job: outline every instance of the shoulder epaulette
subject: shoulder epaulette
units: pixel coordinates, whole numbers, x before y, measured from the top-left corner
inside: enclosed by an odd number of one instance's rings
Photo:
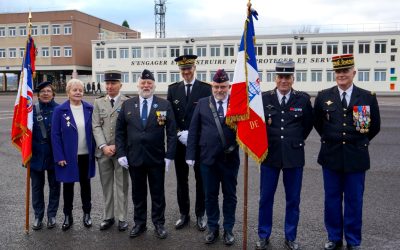
[[[96,97],[96,99],[102,98],[106,96],[107,95],[103,95]]]

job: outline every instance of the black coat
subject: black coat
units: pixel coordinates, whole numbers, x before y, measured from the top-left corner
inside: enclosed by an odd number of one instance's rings
[[[139,97],[132,98],[124,102],[121,108],[116,125],[116,157],[121,157],[126,156],[130,166],[151,165],[159,166],[164,164],[164,158],[174,159],[175,154],[177,137],[176,130],[176,126],[173,112],[170,103],[166,100],[153,96],[153,100],[145,128],[142,124],[140,114],[140,102]],[[156,111],[167,111],[165,125],[160,125],[157,119]],[[167,148],[165,152],[165,134],[167,137]]]
[[[315,115],[314,125],[321,138],[321,147],[318,158],[318,163],[327,168],[338,171],[351,172],[364,171],[370,168],[370,162],[368,149],[369,143],[380,131],[380,115],[378,103],[375,94],[363,89],[354,86],[350,101],[348,107],[345,112],[342,107],[338,87],[336,86],[319,92],[316,98],[314,107]],[[368,133],[362,133],[356,130],[353,119],[353,106],[363,106],[365,105],[370,106],[370,117],[371,121]]]
[[[169,85],[168,89],[167,100],[171,103],[174,113],[176,121],[177,129],[182,131],[184,130],[188,130],[192,117],[195,108],[197,103],[200,98],[206,97],[211,95],[211,86],[204,82],[195,79],[194,85],[193,85],[188,103],[186,101],[186,91],[185,86],[183,81],[177,82]]]
[[[267,125],[268,147],[268,153],[267,157],[262,164],[269,167],[286,168],[303,167],[305,163],[304,151],[305,141],[313,127],[313,113],[309,95],[303,92],[292,90],[290,97],[284,109],[283,110],[278,100],[277,89],[262,93],[262,98],[264,107],[265,119]]]

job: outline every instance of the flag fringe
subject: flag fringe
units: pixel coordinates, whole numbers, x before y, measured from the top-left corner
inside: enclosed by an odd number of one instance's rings
[[[248,147],[242,142],[238,136],[236,136],[236,140],[238,144],[242,149],[245,153],[246,153],[255,161],[259,164],[261,164],[266,158],[268,154],[268,147],[266,150],[263,154],[259,157]]]

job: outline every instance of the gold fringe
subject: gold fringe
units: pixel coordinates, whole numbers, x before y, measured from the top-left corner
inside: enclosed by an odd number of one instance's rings
[[[243,143],[238,136],[236,136],[236,140],[237,142],[244,152],[251,156],[253,160],[260,164],[264,161],[268,154],[268,147],[267,149],[259,159],[244,143]]]

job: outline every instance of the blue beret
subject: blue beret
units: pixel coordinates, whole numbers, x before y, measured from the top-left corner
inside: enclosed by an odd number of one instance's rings
[[[151,71],[150,73],[150,71],[146,69],[144,70],[143,71],[140,78],[143,80],[149,79],[155,81],[155,79],[152,73]]]
[[[46,82],[42,82],[38,84],[35,90],[37,92],[38,92],[42,89],[52,84],[52,82],[48,81],[44,81]]]

